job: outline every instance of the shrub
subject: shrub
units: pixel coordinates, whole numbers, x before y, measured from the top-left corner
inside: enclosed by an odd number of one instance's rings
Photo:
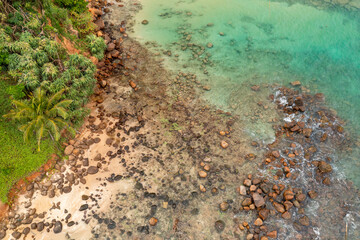
[[[86,11],[86,12],[81,13],[73,12],[70,17],[73,26],[79,33],[79,37],[83,37],[89,34],[94,31],[95,27],[95,25],[92,21],[92,17],[91,13]]]
[[[19,100],[23,99],[26,96],[25,91],[25,86],[23,84],[20,84],[16,85],[11,85],[6,89],[6,93],[10,95],[12,99]]]
[[[68,9],[72,12],[81,13],[86,11],[87,9],[87,7],[86,7],[88,3],[84,0],[55,0],[54,3],[60,6]]]
[[[107,46],[106,45],[104,39],[100,37],[96,37],[95,35],[91,34],[86,37],[86,42],[88,43],[88,47],[92,55],[99,59],[99,60],[103,59],[104,55],[104,52]]]
[[[94,75],[96,70],[95,65],[88,59],[81,55],[76,54],[68,56],[60,45],[56,42],[47,38],[33,37],[29,32],[25,32],[20,35],[19,40],[7,44],[3,49],[7,50],[9,62],[8,67],[10,75],[20,84],[24,85],[27,90],[31,91],[41,86],[48,91],[54,93],[64,88],[66,89],[65,96],[73,101],[70,107],[71,111],[70,116],[73,120],[77,117],[82,116],[85,112],[82,106],[87,103],[88,98],[92,93],[95,81]]]
[[[40,87],[35,89],[29,100],[12,100],[12,104],[16,107],[7,114],[3,116],[5,117],[20,121],[22,125],[18,128],[23,132],[24,139],[27,143],[31,137],[36,136],[38,147],[38,151],[40,151],[40,144],[44,137],[48,135],[57,142],[60,138],[60,131],[65,128],[73,132],[75,131],[65,121],[69,115],[66,108],[71,104],[72,100],[60,100],[64,90],[61,90],[51,96],[47,96],[46,91]]]

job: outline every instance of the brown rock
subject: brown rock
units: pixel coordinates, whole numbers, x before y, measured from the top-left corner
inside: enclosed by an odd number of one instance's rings
[[[134,82],[130,80],[129,83],[129,84],[134,90],[137,86],[138,85]]]
[[[202,185],[200,185],[199,188],[201,192],[206,192],[206,188]]]
[[[272,232],[268,232],[267,235],[268,237],[273,238],[275,238],[273,239],[277,238],[277,231],[270,231]]]
[[[295,205],[293,203],[289,201],[285,201],[283,204],[285,207],[286,211],[287,211],[293,207]]]
[[[328,173],[332,172],[332,168],[330,164],[329,164],[324,161],[320,161],[318,166],[318,170],[319,169],[321,173]]]
[[[250,187],[252,184],[251,180],[249,179],[245,179],[243,183],[245,186]]]
[[[229,206],[230,205],[226,202],[223,202],[219,204],[219,207],[221,211],[225,211],[228,210]]]
[[[304,136],[308,138],[311,136],[312,130],[311,128],[304,128],[303,131]]]
[[[245,186],[241,185],[239,189],[240,194],[244,196],[245,195],[247,195],[246,188]]]
[[[147,20],[143,20],[142,23],[144,25],[146,25],[150,22]]]
[[[323,184],[328,185],[332,184],[331,183],[330,178],[327,177],[323,180]]]
[[[265,201],[264,199],[259,193],[255,192],[252,196],[253,199],[256,207],[258,208],[264,205],[265,205]]]
[[[229,145],[227,142],[223,140],[223,142],[222,140],[220,144],[223,149],[226,149]]]
[[[203,178],[207,177],[207,173],[204,171],[200,171],[199,172],[198,171],[199,177]]]
[[[103,88],[105,88],[107,86],[107,82],[105,80],[101,80],[100,82],[100,86]]]
[[[98,168],[95,166],[91,166],[87,169],[87,173],[90,174],[96,174],[98,172]]]
[[[74,149],[75,148],[71,145],[69,145],[65,148],[64,153],[65,155],[69,155],[72,154],[72,153]]]
[[[259,184],[260,182],[261,184],[261,180],[258,178],[256,178],[252,180],[252,183],[255,185]]]
[[[272,155],[276,158],[279,158],[280,156],[280,155],[279,151],[272,151]]]
[[[300,86],[301,84],[301,82],[299,81],[295,81],[291,82],[291,85],[294,86]]]
[[[242,206],[249,206],[252,202],[251,198],[245,198],[242,203]]]
[[[315,199],[316,198],[318,194],[313,190],[312,190],[308,192],[308,194],[311,199]]]
[[[296,195],[296,200],[300,202],[304,201],[306,199],[306,195],[302,193]]]
[[[304,216],[300,218],[299,221],[301,225],[305,226],[309,226],[310,225],[310,221],[308,217],[306,216]]]
[[[259,91],[260,90],[260,86],[259,85],[255,85],[250,88],[254,91]]]
[[[111,44],[110,42],[107,46],[107,51],[110,52],[114,50],[115,48],[115,44],[111,42]]]
[[[213,44],[212,43],[208,43],[207,46],[208,48],[212,48],[213,46]]]
[[[283,197],[284,195],[285,200],[292,200],[294,198],[294,194],[291,190],[288,190],[284,191]]]
[[[259,226],[263,225],[263,222],[261,218],[257,218],[254,223],[255,226]]]
[[[158,220],[156,218],[152,217],[151,219],[150,217],[149,223],[151,226],[155,226],[157,224]]]
[[[258,214],[259,214],[259,216],[262,220],[266,220],[269,215],[270,211],[267,209],[261,209]]]
[[[278,212],[283,213],[285,212],[285,207],[281,204],[274,201],[273,204],[274,207]]]
[[[98,31],[104,29],[105,27],[104,21],[100,18],[98,19],[94,22],[97,27],[96,26],[96,31]]]
[[[291,214],[287,211],[283,213],[282,214],[282,218],[287,219],[291,219]]]

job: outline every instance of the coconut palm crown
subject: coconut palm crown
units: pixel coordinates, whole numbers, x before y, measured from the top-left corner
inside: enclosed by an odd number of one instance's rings
[[[75,132],[74,131],[65,120],[66,120],[69,114],[67,113],[66,109],[72,102],[72,100],[60,100],[63,93],[64,89],[56,93],[51,96],[47,96],[46,91],[39,87],[32,94],[29,100],[25,100],[21,101],[17,100],[12,100],[12,104],[16,107],[3,117],[5,117],[22,122],[19,128],[24,134],[24,139],[27,143],[31,137],[35,135],[38,145],[38,151],[40,151],[40,145],[42,138],[49,134],[53,140],[58,141],[60,138],[60,131],[65,128],[71,132]]]

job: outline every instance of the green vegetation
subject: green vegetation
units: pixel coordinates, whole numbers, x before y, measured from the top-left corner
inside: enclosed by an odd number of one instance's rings
[[[62,128],[73,129],[69,126],[77,126],[90,111],[84,107],[93,91],[96,80],[94,76],[97,67],[90,60],[81,54],[69,55],[59,42],[65,38],[69,40],[77,46],[81,46],[80,51],[88,51],[97,58],[102,59],[106,45],[103,39],[92,34],[96,26],[92,23],[92,14],[86,9],[87,2],[83,0],[22,0],[18,1],[0,1],[0,77],[0,130],[0,191],[0,201],[7,201],[7,193],[14,181],[20,179],[41,166],[60,145],[52,141],[60,138]],[[4,114],[17,121],[4,118]],[[30,140],[24,143],[24,139]]]
[[[38,151],[40,151],[40,144],[42,140],[47,135],[51,135],[49,136],[57,142],[60,138],[60,130],[65,129],[74,132],[71,126],[65,121],[69,115],[65,109],[71,104],[72,100],[64,100],[60,101],[61,95],[63,94],[64,90],[58,92],[51,96],[47,96],[46,91],[39,87],[33,93],[29,100],[25,100],[21,101],[13,99],[11,104],[15,105],[15,109],[10,110],[10,112],[4,116],[18,121],[22,124],[19,128],[24,134],[24,139],[27,143],[35,134],[38,145]]]
[[[105,43],[102,38],[99,38],[92,34],[87,36],[86,40],[88,44],[88,47],[92,55],[99,59],[99,60],[103,59],[104,55],[104,52],[107,47]]]
[[[44,139],[41,144],[41,152],[37,152],[37,143],[34,141],[28,143],[24,143],[22,132],[18,130],[18,126],[17,123],[10,121],[2,117],[1,116],[8,113],[11,108],[11,101],[6,91],[9,87],[13,87],[4,79],[0,79],[0,156],[0,200],[7,203],[7,194],[11,187],[13,182],[25,176],[29,173],[34,171],[46,162],[52,153],[56,150],[53,142],[49,139]]]
[[[88,2],[87,2],[83,0],[54,0],[54,3],[60,6],[61,7],[68,9],[72,12],[81,13],[87,10],[86,5],[87,7]]]

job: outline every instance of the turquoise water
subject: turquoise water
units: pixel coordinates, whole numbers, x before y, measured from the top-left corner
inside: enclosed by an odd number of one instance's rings
[[[266,83],[288,84],[293,81],[298,80],[302,82],[302,86],[311,92],[321,92],[325,94],[328,105],[336,111],[341,118],[347,122],[347,127],[354,135],[354,141],[360,145],[357,135],[360,131],[360,20],[359,10],[348,11],[347,6],[335,5],[325,10],[313,6],[296,3],[290,5],[285,2],[272,2],[261,0],[183,0],[179,1],[159,0],[142,0],[143,10],[137,14],[134,35],[141,43],[155,42],[161,47],[153,48],[156,53],[171,49],[172,57],[164,56],[167,66],[175,71],[195,71],[201,80],[212,88],[209,92],[204,93],[204,97],[212,104],[225,109],[239,109],[234,107],[246,102],[245,97],[250,85]],[[360,149],[356,148],[353,152],[343,156],[339,168],[344,170],[347,177],[360,187],[360,178],[357,174],[360,168],[358,158]],[[147,25],[140,24],[143,19],[150,21]],[[189,43],[195,44],[196,49],[189,47]],[[206,47],[208,43],[213,44],[211,48]]]

